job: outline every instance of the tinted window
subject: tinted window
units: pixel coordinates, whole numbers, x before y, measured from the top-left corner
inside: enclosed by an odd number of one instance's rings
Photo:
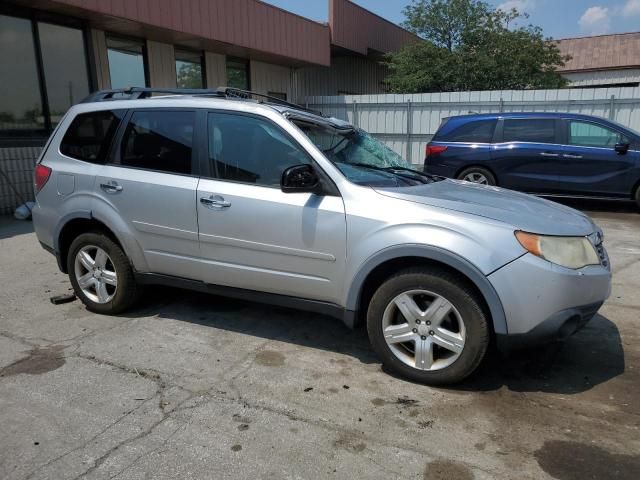
[[[41,99],[31,21],[24,19],[0,15],[0,86],[0,136],[16,136],[30,132],[43,134],[45,126],[43,119]]]
[[[253,117],[230,114],[210,113],[208,123],[209,156],[213,171],[217,178],[267,186],[279,186],[283,171],[291,166],[310,162],[306,153],[284,134],[282,130],[270,122]]]
[[[581,146],[606,147],[614,147],[616,143],[623,141],[623,136],[619,133],[611,129],[602,126],[587,122],[573,121],[569,121],[569,144]]]
[[[503,142],[513,142],[517,141],[521,142],[544,143],[556,143],[555,126],[555,119],[504,119]]]
[[[104,163],[108,150],[119,123],[121,115],[121,111],[101,111],[82,114],[76,116],[64,136],[60,146],[61,153],[70,157],[94,163]]]
[[[176,65],[177,85],[178,88],[204,88],[202,53],[198,52],[194,52],[176,49],[175,52]]]
[[[85,49],[82,30],[39,22],[38,27],[43,58],[44,76],[46,80],[46,88],[49,105],[52,126],[56,125],[71,106],[79,102],[89,94],[89,83]]]
[[[125,131],[121,144],[120,165],[174,173],[187,174],[191,173],[192,148],[195,119],[195,113],[187,111],[163,111],[142,111],[134,112]]]
[[[242,59],[228,58],[226,62],[227,78],[227,85],[234,88],[248,90],[250,86],[249,75],[249,65],[247,61]]]
[[[491,143],[497,122],[496,120],[484,120],[480,121],[475,121],[467,123],[455,129],[447,134],[437,137],[438,141],[459,142],[486,143]]]
[[[145,64],[145,54],[144,43],[133,40],[108,37],[106,38],[111,88],[140,87],[146,87]]]

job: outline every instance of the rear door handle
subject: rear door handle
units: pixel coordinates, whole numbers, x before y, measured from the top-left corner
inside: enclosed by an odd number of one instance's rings
[[[123,191],[123,186],[119,185],[115,181],[111,181],[109,182],[100,184],[100,188],[107,193],[117,193]]]
[[[558,157],[561,156],[557,153],[545,152],[541,152],[540,155],[546,157]]]
[[[574,159],[581,159],[583,158],[582,155],[568,154],[563,154],[564,159],[565,158]]]
[[[217,195],[212,195],[208,197],[201,197],[200,202],[206,207],[212,209],[219,209],[228,208],[231,206],[231,202],[224,200],[223,196]]]

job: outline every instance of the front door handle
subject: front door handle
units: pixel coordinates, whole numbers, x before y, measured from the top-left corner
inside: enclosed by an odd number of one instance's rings
[[[116,181],[111,181],[109,182],[100,184],[100,188],[107,193],[117,193],[122,191],[123,187],[115,182]]]
[[[553,158],[559,157],[559,154],[557,153],[545,152],[543,152],[539,154],[545,157],[555,157]]]
[[[231,206],[231,202],[224,200],[223,196],[217,195],[212,195],[208,197],[201,197],[200,202],[206,207],[212,209],[219,209],[228,208]]]
[[[581,159],[583,158],[582,155],[568,154],[563,154],[563,158],[576,159]]]

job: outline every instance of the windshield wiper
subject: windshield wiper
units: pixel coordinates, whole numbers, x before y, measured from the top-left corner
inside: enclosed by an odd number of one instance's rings
[[[371,170],[394,174],[395,175],[402,178],[416,181],[420,181],[424,183],[428,183],[433,180],[430,175],[407,168],[403,167],[380,167],[364,163],[352,162],[338,162],[346,165],[370,169]],[[419,174],[418,178],[414,175],[407,175],[400,172],[405,171],[413,173]],[[426,181],[428,177],[429,181]]]
[[[385,167],[384,170],[387,171],[399,170],[400,171],[405,171],[413,173],[429,179],[433,181],[439,181],[445,178],[439,176],[426,173],[421,171],[406,167],[398,166],[393,166],[391,167]]]

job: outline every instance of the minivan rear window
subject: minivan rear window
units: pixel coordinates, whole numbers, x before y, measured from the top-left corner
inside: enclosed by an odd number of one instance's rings
[[[433,140],[448,142],[490,143],[491,143],[493,138],[497,121],[498,120],[479,120],[470,122],[460,126],[449,132],[442,135],[437,135]]]
[[[543,143],[556,143],[556,133],[555,129],[556,121],[553,119],[505,119],[503,130],[503,142],[520,142]]]
[[[64,155],[77,159],[93,163],[104,163],[112,140],[121,119],[124,113],[121,109],[116,111],[99,111],[80,114],[75,117],[64,136],[60,146],[60,152]]]

